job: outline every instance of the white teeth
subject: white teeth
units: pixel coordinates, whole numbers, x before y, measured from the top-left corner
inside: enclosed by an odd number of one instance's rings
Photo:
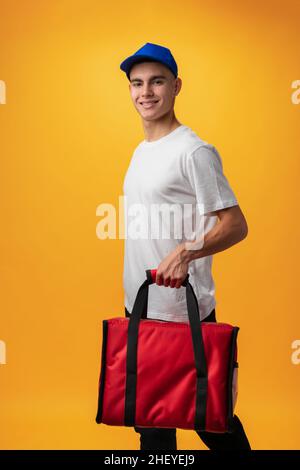
[[[157,101],[152,101],[154,102],[142,103],[141,103],[143,107],[148,108],[152,107]]]

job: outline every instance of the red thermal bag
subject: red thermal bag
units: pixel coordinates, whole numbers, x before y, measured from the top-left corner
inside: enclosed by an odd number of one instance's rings
[[[200,321],[197,298],[187,276],[182,285],[186,287],[186,295],[189,323],[161,321],[147,318],[148,291],[151,284],[155,283],[156,270],[146,270],[146,279],[139,288],[130,317],[119,317],[103,320],[102,350],[98,397],[98,409],[96,422],[117,426],[133,426],[157,428],[181,428],[220,433],[232,432],[232,421],[237,394],[237,336],[239,328],[225,323]]]

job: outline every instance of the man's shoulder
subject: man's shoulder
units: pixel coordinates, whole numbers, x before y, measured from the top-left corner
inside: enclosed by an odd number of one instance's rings
[[[181,136],[182,138],[180,142],[178,142],[178,149],[181,149],[184,154],[188,155],[192,153],[199,148],[204,147],[209,148],[213,147],[211,144],[199,136],[194,130],[189,127],[188,126],[187,131],[184,135]]]
[[[193,129],[188,126],[185,126],[185,130],[176,136],[177,137],[164,145],[170,146],[175,149],[177,154],[181,154],[188,155],[192,153],[199,148],[203,147],[210,148],[214,148],[213,145],[208,142],[199,136]],[[132,158],[135,154],[143,152],[144,148],[144,141],[139,142],[133,150]],[[165,146],[163,147],[158,146],[158,147],[151,148],[151,151],[160,151],[161,149],[165,150]]]

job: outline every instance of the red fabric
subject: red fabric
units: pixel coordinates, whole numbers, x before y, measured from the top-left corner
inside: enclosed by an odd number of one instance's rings
[[[165,322],[144,319],[140,321],[137,358],[138,362],[136,405],[136,426],[194,429],[196,394],[196,373],[190,325],[185,323]],[[208,390],[207,403],[206,430],[213,432],[223,432],[227,431],[228,397],[228,369],[230,361],[230,348],[233,326],[222,323],[202,322],[202,331],[208,370]],[[126,369],[127,333],[129,318],[114,318],[108,320],[105,377],[103,401],[103,410],[101,422],[106,424],[124,426],[124,418]],[[237,358],[237,349],[235,349],[235,361]]]
[[[156,269],[152,269],[151,271],[151,275],[153,283],[156,283],[156,275],[157,271]]]

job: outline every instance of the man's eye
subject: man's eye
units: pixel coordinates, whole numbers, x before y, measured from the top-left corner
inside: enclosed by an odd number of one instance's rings
[[[137,82],[132,85],[135,87],[137,87],[141,85],[142,84]],[[156,83],[161,84],[162,82],[162,80],[155,80],[154,83]]]

